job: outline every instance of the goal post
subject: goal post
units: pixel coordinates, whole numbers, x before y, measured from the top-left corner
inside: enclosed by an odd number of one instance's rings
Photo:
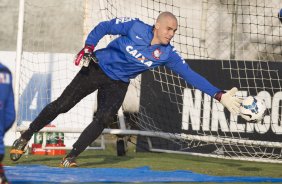
[[[265,100],[268,109],[263,121],[255,124],[246,122],[240,117],[232,115],[224,109],[222,105],[207,95],[189,85],[180,77],[165,67],[159,67],[144,73],[131,82],[130,87],[123,105],[117,115],[117,120],[122,123],[121,129],[105,129],[104,133],[108,134],[129,135],[137,135],[137,147],[146,147],[153,151],[178,152],[188,154],[197,154],[207,156],[260,161],[281,162],[282,154],[282,112],[281,102],[282,98],[281,79],[282,74],[280,21],[277,17],[278,7],[282,7],[282,3],[274,0],[260,1],[216,0],[206,1],[181,0],[177,1],[161,0],[138,0],[134,1],[126,0],[121,1],[113,0],[79,0],[75,1],[63,0],[59,1],[51,0],[40,1],[32,0],[20,0],[23,5],[22,14],[22,41],[18,41],[18,65],[16,85],[16,93],[18,100],[17,131],[24,131],[42,109],[46,105],[57,98],[79,70],[72,63],[74,56],[82,47],[86,36],[99,22],[118,17],[137,17],[146,23],[153,25],[159,13],[165,11],[170,11],[176,15],[179,23],[178,29],[172,43],[192,69],[206,77],[211,83],[222,89],[227,90],[236,85],[240,89],[236,96],[243,97],[255,94]],[[67,113],[59,115],[52,123],[56,128],[46,128],[41,131],[65,132],[70,144],[74,142],[85,127],[90,123],[97,108],[96,92],[86,97]],[[97,49],[101,48],[116,37],[108,35],[97,44]]]

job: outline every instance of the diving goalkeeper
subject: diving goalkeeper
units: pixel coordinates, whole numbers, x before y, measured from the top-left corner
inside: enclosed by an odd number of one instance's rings
[[[240,100],[234,95],[238,88],[233,88],[227,93],[214,86],[198,73],[194,72],[176,50],[170,43],[177,30],[178,22],[175,16],[169,12],[162,12],[157,18],[155,25],[148,25],[136,18],[116,18],[109,21],[101,22],[91,31],[86,40],[85,46],[77,55],[75,59],[75,65],[79,65],[83,67],[63,92],[59,98],[47,105],[30,125],[29,129],[24,132],[19,139],[14,142],[10,154],[10,158],[15,161],[19,159],[23,153],[25,147],[34,133],[38,131],[51,122],[60,114],[68,111],[82,99],[96,90],[98,90],[98,106],[96,114],[92,121],[84,130],[76,142],[74,143],[73,148],[61,162],[61,167],[77,167],[76,159],[102,132],[113,120],[125,97],[130,80],[145,71],[163,65],[169,68],[174,72],[179,75],[188,83],[219,101],[225,107],[231,112],[235,114],[239,112]],[[109,45],[105,48],[94,51],[95,46],[98,44],[99,40],[107,34],[120,36],[108,44]]]

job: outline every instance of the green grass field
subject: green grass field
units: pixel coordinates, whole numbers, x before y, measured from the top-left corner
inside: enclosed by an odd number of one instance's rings
[[[154,170],[190,170],[198,173],[222,176],[252,176],[275,177],[282,178],[282,164],[263,163],[231,160],[201,157],[176,154],[160,153],[140,152],[136,152],[133,146],[128,151],[126,156],[120,157],[116,156],[116,151],[115,147],[108,144],[106,150],[87,150],[80,155],[77,161],[80,167],[91,168],[134,168],[144,166],[150,166]],[[53,167],[58,167],[63,156],[50,156],[28,155],[23,155],[20,161],[14,162],[9,159],[9,146],[6,149],[6,155],[3,163],[8,166],[14,166],[20,164],[36,164],[45,165]]]

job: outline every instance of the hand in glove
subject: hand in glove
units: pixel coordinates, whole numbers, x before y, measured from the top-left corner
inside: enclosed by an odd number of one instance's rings
[[[93,56],[91,55],[93,55],[94,47],[93,45],[85,45],[85,47],[77,54],[75,59],[74,62],[76,66],[81,66],[88,67],[90,61]]]
[[[239,114],[240,110],[239,111],[240,105],[240,104],[242,101],[242,99],[237,98],[235,95],[235,93],[239,90],[235,87],[232,88],[232,89],[227,92],[226,93],[222,91],[217,93],[215,96],[215,100],[216,99],[225,107],[233,114]]]

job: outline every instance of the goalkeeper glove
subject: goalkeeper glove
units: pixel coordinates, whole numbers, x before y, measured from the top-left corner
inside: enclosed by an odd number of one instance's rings
[[[85,45],[85,46],[76,56],[74,62],[76,66],[81,66],[88,67],[89,63],[93,56],[93,52],[95,47],[93,46],[95,45]]]
[[[235,93],[239,90],[235,87],[232,88],[232,89],[225,93],[224,91],[219,92],[215,95],[215,99],[216,99],[225,107],[233,114],[238,114],[240,112],[239,107],[240,109],[240,104],[242,101],[242,100],[236,97],[235,98]]]

